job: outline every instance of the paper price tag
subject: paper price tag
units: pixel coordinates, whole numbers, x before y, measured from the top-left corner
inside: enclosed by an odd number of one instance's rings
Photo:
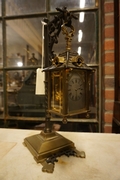
[[[43,69],[39,68],[36,70],[36,87],[35,94],[38,95],[44,95],[45,93],[45,87],[44,83],[45,79],[45,72],[42,72]]]

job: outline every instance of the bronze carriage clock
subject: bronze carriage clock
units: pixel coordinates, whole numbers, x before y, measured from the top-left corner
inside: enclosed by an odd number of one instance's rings
[[[54,18],[51,22],[47,22],[47,31],[49,35],[49,58],[51,63],[49,67],[44,68],[44,72],[46,73],[47,91],[48,102],[46,114],[46,125],[44,130],[40,134],[28,137],[24,139],[24,142],[33,155],[37,163],[41,163],[43,166],[42,171],[47,172],[53,172],[54,168],[54,164],[57,160],[57,156],[58,157],[64,154],[68,156],[73,155],[79,157],[85,158],[85,154],[84,151],[78,151],[75,147],[73,142],[60,135],[60,134],[54,131],[50,127],[50,115],[55,114],[62,117],[63,123],[67,123],[67,118],[71,116],[79,114],[86,113],[86,117],[89,113],[89,98],[90,80],[90,76],[93,71],[93,69],[89,67],[84,63],[84,59],[76,52],[71,50],[71,44],[72,38],[74,34],[74,29],[71,19],[76,18],[74,15],[67,11],[66,7],[62,8],[64,9],[57,8],[59,15]],[[53,44],[57,42],[57,38],[61,30],[64,36],[65,34],[66,46],[66,50],[58,55],[58,56],[54,54],[52,50]],[[53,29],[53,31],[50,30]]]

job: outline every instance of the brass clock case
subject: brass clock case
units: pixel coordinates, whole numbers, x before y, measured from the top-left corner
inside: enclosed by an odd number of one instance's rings
[[[65,117],[71,116],[83,113],[88,113],[89,111],[89,96],[90,76],[93,71],[93,69],[87,66],[84,62],[83,57],[79,56],[74,53],[76,55],[71,58],[70,57],[68,65],[64,62],[66,62],[65,57],[60,54],[60,60],[61,58],[63,62],[59,61],[59,56],[54,58],[57,59],[57,62],[53,60],[54,63],[49,67],[43,70],[48,74],[48,87],[49,91],[48,96],[48,111],[51,113],[56,114],[60,116]],[[70,56],[72,53],[68,52]],[[62,54],[65,55],[65,52]]]

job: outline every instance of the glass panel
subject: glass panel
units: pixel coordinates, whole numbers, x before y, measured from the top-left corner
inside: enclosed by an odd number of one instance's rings
[[[63,0],[50,0],[50,6],[51,4],[50,9],[51,11],[55,11],[57,7],[61,8],[65,6],[68,8],[66,9],[73,9],[78,8],[76,9],[81,8],[88,8],[95,7],[95,0],[73,0],[75,1],[71,0],[67,1]]]
[[[91,82],[90,91],[90,101],[89,105],[90,113],[90,118],[93,118],[98,119],[97,114],[98,100],[98,95],[97,92],[98,94],[97,90],[98,88],[97,81],[97,77],[98,71],[97,73],[97,68],[93,68],[95,69],[95,72],[91,75],[90,84]]]
[[[15,67],[22,66],[29,66],[40,65],[41,61],[42,45],[41,41],[42,33],[41,35],[42,24],[41,22],[42,18],[32,18],[30,19],[12,20],[7,21],[7,66],[17,66]]]
[[[3,73],[4,72],[0,71],[0,117],[3,116],[4,107],[3,102],[3,94],[4,96],[3,91]]]
[[[63,78],[60,78],[63,76],[62,71],[57,72],[59,71],[55,72],[52,72],[51,75],[52,82],[51,83],[51,92],[50,97],[51,95],[50,99],[51,98],[50,102],[51,100],[51,106],[50,108],[55,112],[62,113],[62,111],[63,107],[62,109],[63,104],[62,100],[63,100],[61,95],[62,93],[62,82]]]
[[[3,65],[2,50],[2,23],[0,21],[0,67],[4,66]]]
[[[45,0],[6,0],[6,15],[18,15],[25,14],[38,13],[45,12],[45,2],[46,4]]]
[[[120,88],[120,19],[119,19],[118,26],[119,26],[118,29],[119,27],[119,32],[118,36],[119,38],[118,47],[117,47],[119,50],[118,49],[119,52],[119,56],[118,54],[119,58],[119,68],[118,72],[119,80],[118,79],[119,87]],[[119,16],[120,17],[120,5],[120,0],[119,1]],[[120,90],[119,91],[119,102],[120,100]]]
[[[86,71],[83,71],[79,69],[79,70],[70,71],[72,72],[69,74],[68,83],[68,97],[69,111],[70,113],[74,112],[73,113],[77,110],[77,112],[79,111],[80,113],[80,109],[86,109],[86,98],[85,94],[86,90],[86,83],[85,85],[86,73],[87,75]]]
[[[72,19],[73,24],[72,22],[74,29],[75,27],[75,33],[72,39],[72,50],[78,52],[78,54],[82,56],[83,57],[86,64],[92,64],[97,63],[96,56],[97,46],[96,29],[96,13],[94,12],[82,12],[82,14],[80,13],[75,15],[77,16],[79,20]],[[58,40],[58,44],[55,44],[53,48],[54,52],[57,54],[61,53],[61,52],[65,51],[66,46],[65,35],[64,35],[61,33]],[[69,27],[68,29],[68,33],[70,31]]]
[[[1,0],[0,1],[0,17],[1,15],[1,9],[2,3],[1,5]]]
[[[76,118],[83,118],[89,121],[91,119],[96,119],[96,120],[98,119],[97,114],[98,100],[98,96],[97,92],[98,94],[97,89],[98,89],[97,80],[97,75],[98,73],[97,68],[94,68],[95,72],[91,75],[90,82],[89,97],[90,97],[89,102],[89,108],[90,112],[89,113],[89,117],[86,117],[86,113],[84,114],[79,114],[73,117]]]
[[[10,116],[17,116],[36,117],[44,117],[45,115],[45,96],[43,95],[35,95],[35,91],[36,75],[36,71],[32,70],[21,70],[17,71],[8,71],[7,74],[7,85],[8,103],[8,112]]]

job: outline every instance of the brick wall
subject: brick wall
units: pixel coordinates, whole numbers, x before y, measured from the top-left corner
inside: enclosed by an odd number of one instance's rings
[[[103,132],[110,133],[112,128],[113,107],[114,103],[114,3],[113,5],[114,0],[102,0],[102,5],[101,3],[102,10],[102,14],[101,12],[102,18],[102,63],[101,61],[102,69],[102,108],[102,112]]]

